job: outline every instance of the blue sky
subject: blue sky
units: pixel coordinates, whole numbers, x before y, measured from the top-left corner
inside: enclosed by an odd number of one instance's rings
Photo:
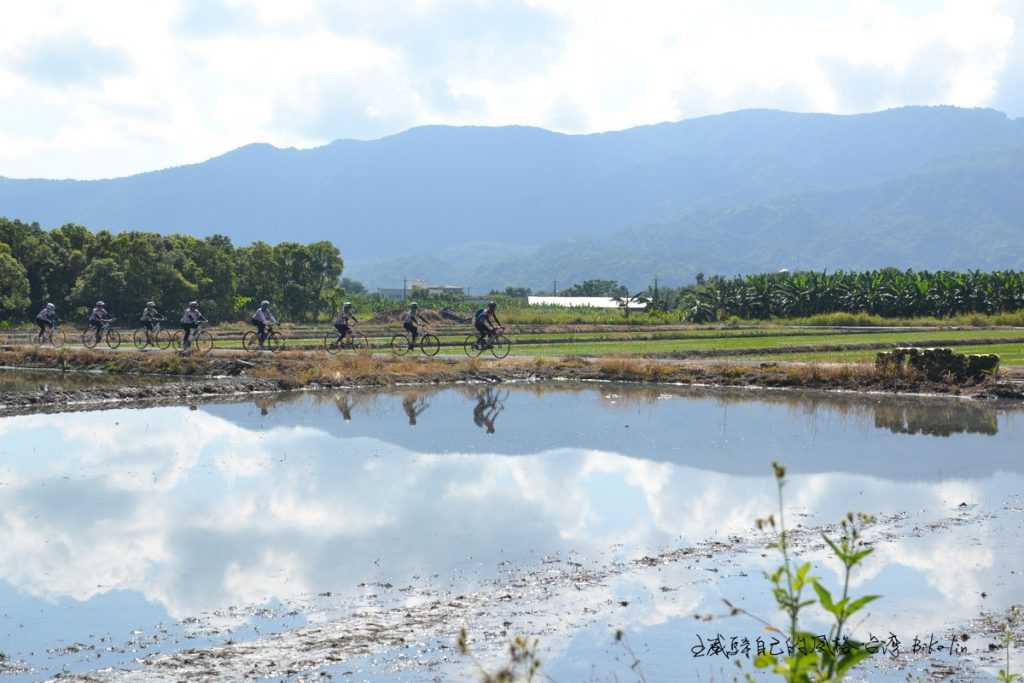
[[[1016,117],[1024,114],[1024,0],[808,0],[632,1],[588,0],[214,0],[89,1],[37,0],[0,3],[0,176],[106,178],[202,160],[254,141],[306,148],[344,137],[377,138],[420,124],[535,125],[566,132],[594,132],[753,107],[852,114],[912,103],[996,107]]]

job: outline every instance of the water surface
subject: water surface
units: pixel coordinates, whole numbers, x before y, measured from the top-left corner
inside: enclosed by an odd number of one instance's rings
[[[648,390],[616,385],[539,386],[506,389],[468,386],[441,390],[284,395],[257,401],[3,418],[0,425],[0,652],[33,668],[11,680],[40,680],[63,669],[82,672],[109,666],[130,667],[139,655],[247,639],[345,616],[345,609],[371,592],[376,600],[414,603],[417,592],[482,590],[506,571],[534,571],[553,562],[606,565],[713,539],[751,538],[753,520],[775,509],[770,461],[785,461],[791,475],[786,497],[794,519],[805,525],[831,522],[851,510],[904,516],[903,532],[881,544],[855,589],[887,596],[862,627],[914,636],[963,625],[986,609],[1003,609],[1024,594],[1020,568],[1023,414],[997,406],[944,399],[920,400],[737,391]],[[759,572],[775,559],[751,553],[620,573],[600,586],[571,590],[556,602],[532,609],[529,623],[512,612],[497,622],[543,633],[549,666],[559,680],[585,680],[592,664],[614,673],[623,655],[610,639],[611,626],[626,628],[628,640],[643,651],[649,680],[686,680],[698,668],[705,677],[732,664],[691,658],[688,651],[701,633],[757,636],[756,623],[696,623],[692,615],[722,611],[720,597],[742,600],[770,615]],[[462,670],[435,643],[425,643],[417,666],[402,665],[397,653],[342,665],[334,674],[357,667],[369,680],[459,677]],[[837,567],[823,562],[822,574],[834,582]]]

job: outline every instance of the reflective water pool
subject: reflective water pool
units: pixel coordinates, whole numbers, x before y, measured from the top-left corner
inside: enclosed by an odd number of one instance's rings
[[[981,615],[1024,600],[1020,544],[1024,534],[1024,412],[959,401],[732,391],[707,392],[594,385],[286,395],[247,402],[0,418],[0,646],[14,680],[41,680],[66,670],[116,678],[147,655],[280,637],[278,661],[287,660],[288,637],[315,627],[327,631],[369,610],[419,610],[435,601],[469,606],[410,629],[403,645],[385,643],[324,667],[326,674],[368,680],[472,679],[472,670],[446,647],[462,625],[473,633],[486,660],[511,633],[540,634],[549,672],[558,680],[587,680],[591,675],[629,677],[632,660],[610,634],[621,627],[651,681],[719,678],[734,666],[726,657],[695,657],[692,649],[714,634],[754,640],[762,633],[758,623],[740,618],[695,620],[723,613],[722,596],[771,618],[762,570],[776,565],[752,523],[776,507],[770,462],[778,459],[788,466],[787,503],[796,525],[831,523],[851,509],[883,516],[874,556],[854,582],[857,593],[877,592],[887,596],[857,628],[884,637],[943,637]],[[906,657],[871,670],[871,677],[905,678]],[[709,549],[672,562],[635,562],[698,546]],[[838,567],[810,546],[821,575],[835,583]],[[544,590],[500,593],[504,580]],[[573,579],[586,568],[595,580]]]

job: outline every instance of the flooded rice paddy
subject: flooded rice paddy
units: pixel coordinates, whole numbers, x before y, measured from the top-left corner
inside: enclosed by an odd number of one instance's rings
[[[516,633],[538,637],[545,671],[554,681],[727,680],[754,667],[742,644],[772,646],[770,634],[748,616],[728,616],[723,597],[780,626],[762,573],[779,563],[753,520],[775,511],[772,460],[787,464],[786,504],[800,556],[815,562],[815,572],[834,587],[841,574],[821,545],[819,531],[852,510],[879,516],[867,533],[876,550],[853,580],[852,592],[884,595],[853,627],[857,637],[882,640],[887,648],[853,676],[863,680],[992,680],[1004,652],[990,649],[997,620],[1024,597],[1024,411],[967,401],[775,392],[707,391],[594,384],[286,394],[254,401],[0,418],[0,681],[107,680],[476,680],[474,665],[453,649],[460,628],[466,627],[479,660],[491,666]],[[824,631],[821,614],[808,613],[808,630]]]

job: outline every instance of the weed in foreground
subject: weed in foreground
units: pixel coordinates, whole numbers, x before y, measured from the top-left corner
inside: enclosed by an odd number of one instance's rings
[[[785,467],[775,462],[773,468],[778,494],[778,524],[773,515],[756,521],[757,528],[778,528],[778,537],[774,546],[782,556],[782,563],[775,571],[765,574],[772,586],[772,592],[778,607],[788,616],[789,624],[784,630],[726,601],[734,614],[743,613],[761,622],[769,631],[784,635],[788,639],[790,655],[780,656],[765,653],[756,657],[754,664],[759,669],[766,669],[781,676],[788,683],[815,683],[829,681],[841,681],[852,668],[874,654],[874,650],[849,636],[844,630],[851,617],[880,596],[870,595],[854,598],[849,593],[850,577],[854,568],[873,552],[873,548],[867,547],[861,536],[862,529],[875,520],[869,515],[849,513],[840,523],[840,536],[835,540],[823,533],[822,538],[844,567],[842,593],[837,599],[812,573],[810,562],[798,563],[792,553],[784,517],[784,503]],[[800,628],[800,613],[816,602],[808,595],[810,589],[817,595],[817,602],[834,620],[826,641]],[[755,680],[748,674],[748,681]]]
[[[842,681],[853,667],[875,654],[875,649],[850,637],[846,630],[850,619],[880,596],[868,595],[855,598],[849,592],[851,575],[855,567],[874,551],[862,538],[862,530],[875,521],[871,515],[850,513],[839,523],[840,533],[836,539],[822,533],[822,538],[844,569],[841,593],[836,597],[812,572],[810,562],[798,563],[792,552],[784,515],[785,467],[774,461],[773,469],[778,495],[778,522],[774,515],[756,520],[757,529],[778,529],[777,541],[772,545],[781,553],[782,563],[775,571],[766,572],[776,604],[788,618],[788,626],[783,629],[727,601],[732,615],[744,614],[762,623],[769,632],[777,633],[787,638],[789,655],[759,654],[754,661],[755,667],[778,675],[787,683],[825,683]],[[472,659],[484,683],[515,683],[533,681],[541,666],[537,653],[538,641],[518,636],[510,644],[507,662],[495,672],[488,672],[470,651],[466,630],[462,628],[457,643],[459,651]],[[800,628],[800,613],[817,602],[832,618],[833,622],[825,639]],[[1000,683],[1012,683],[1021,679],[1019,675],[1009,673],[1009,650],[1016,609],[1006,627],[1007,665],[999,676]],[[633,660],[632,668],[642,683],[645,679],[640,668],[640,661],[627,645],[621,628],[615,632],[615,641],[624,647]],[[751,683],[756,680],[748,673],[745,678]],[[810,597],[810,590],[817,596],[817,601]]]
[[[1011,609],[1002,633],[1000,639],[1005,649],[1005,667],[998,672],[997,679],[1000,683],[1013,683],[1024,679],[1021,674],[1011,673],[1010,661],[1011,655],[1011,651],[1014,640],[1014,628],[1021,619],[1021,611],[1019,607],[1015,606]]]
[[[481,683],[529,683],[533,681],[539,672],[541,665],[537,652],[539,643],[537,639],[530,640],[522,636],[515,637],[509,645],[507,659],[496,672],[489,672],[485,668],[473,654],[469,646],[468,635],[464,627],[460,632],[457,642],[458,651],[463,655],[470,658],[479,672]]]

